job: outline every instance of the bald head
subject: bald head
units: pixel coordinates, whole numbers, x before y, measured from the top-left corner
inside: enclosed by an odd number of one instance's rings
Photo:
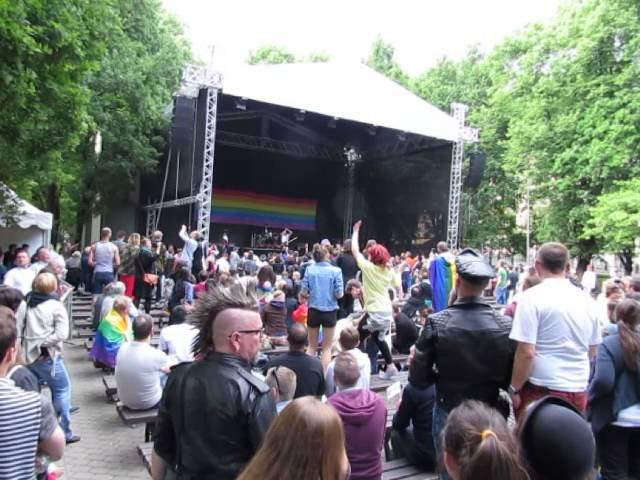
[[[262,322],[260,316],[257,312],[234,308],[230,308],[220,312],[217,316],[213,325],[213,341],[216,351],[226,353],[235,353],[230,346],[230,336],[235,332],[250,330],[256,330],[262,328]]]
[[[298,323],[294,323],[288,330],[288,339],[290,350],[299,351],[304,350],[306,347],[308,339],[308,335],[307,328],[302,324]]]

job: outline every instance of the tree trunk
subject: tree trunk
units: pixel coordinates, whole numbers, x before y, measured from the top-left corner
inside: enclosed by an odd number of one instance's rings
[[[633,265],[633,259],[632,250],[626,249],[619,253],[618,255],[623,265],[625,274],[626,276],[632,275]]]
[[[50,183],[47,188],[47,210],[53,214],[53,222],[51,234],[51,240],[54,250],[57,248],[59,238],[60,220],[60,187],[55,183]]]
[[[589,265],[591,261],[592,257],[591,255],[585,256],[587,255],[583,255],[583,256],[578,257],[578,263],[576,269],[576,278],[581,279],[584,272],[586,271],[587,265]]]

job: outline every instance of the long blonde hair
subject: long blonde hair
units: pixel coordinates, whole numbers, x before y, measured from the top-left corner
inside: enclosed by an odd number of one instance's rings
[[[306,396],[292,401],[280,414],[269,429],[261,447],[237,480],[318,479],[327,480],[344,480],[346,473],[346,457],[344,431],[340,417],[334,409],[311,396]]]

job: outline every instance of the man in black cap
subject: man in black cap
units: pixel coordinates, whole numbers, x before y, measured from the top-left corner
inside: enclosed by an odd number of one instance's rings
[[[429,317],[415,346],[416,350],[424,353],[427,357],[428,378],[436,385],[436,398],[433,417],[433,435],[437,455],[442,453],[440,434],[444,427],[449,412],[465,400],[471,399],[482,401],[508,415],[508,405],[500,403],[499,388],[508,389],[515,346],[509,338],[511,319],[496,312],[481,297],[490,279],[495,276],[494,270],[479,253],[472,249],[465,249],[456,257],[457,278],[456,282],[457,300],[453,305]],[[448,478],[445,472],[441,472],[441,478]]]

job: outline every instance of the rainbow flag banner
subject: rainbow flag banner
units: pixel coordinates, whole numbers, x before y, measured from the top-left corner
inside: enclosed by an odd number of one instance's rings
[[[272,227],[311,231],[315,230],[315,221],[317,205],[317,201],[295,198],[282,197],[278,196],[223,189],[214,189],[212,205],[212,221],[219,223],[251,225]]]

